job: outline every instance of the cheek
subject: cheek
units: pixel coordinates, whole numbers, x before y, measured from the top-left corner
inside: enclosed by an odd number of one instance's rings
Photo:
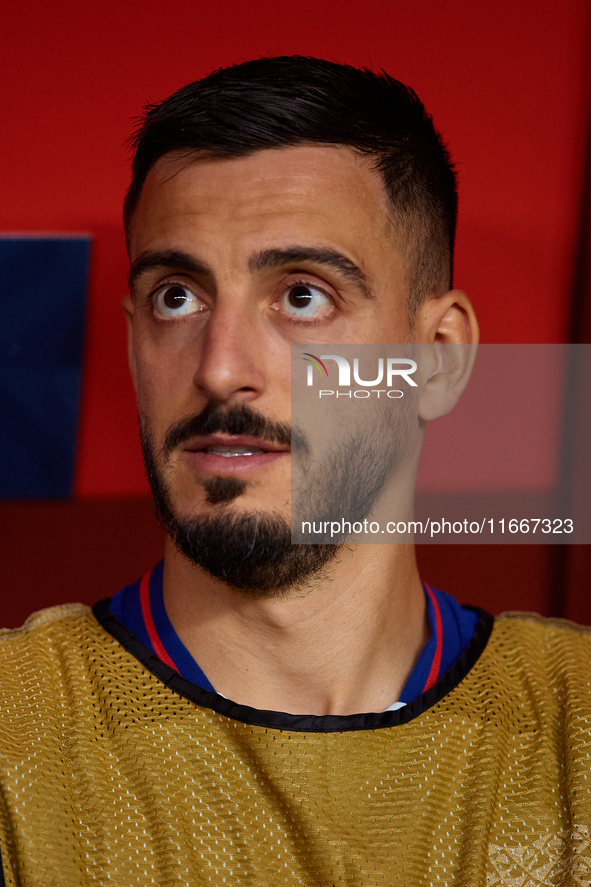
[[[376,344],[388,344],[405,343],[411,340],[411,330],[407,314],[405,298],[393,296],[390,300],[386,300],[380,311],[372,319],[369,341]]]
[[[171,385],[170,392],[171,396],[182,379],[189,377],[194,373],[199,354],[199,341],[203,324],[183,323],[158,324],[143,318],[134,337],[134,353],[138,379],[138,388],[142,386],[149,390],[157,391]]]
[[[187,399],[187,392],[192,390],[192,378],[193,372],[181,355],[167,348],[155,348],[151,343],[145,343],[136,351],[137,400],[139,412],[147,418],[156,432],[163,425],[167,426],[179,418],[179,410],[183,410],[183,404]]]

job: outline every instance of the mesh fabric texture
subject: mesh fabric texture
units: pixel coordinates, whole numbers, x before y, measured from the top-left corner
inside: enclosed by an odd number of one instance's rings
[[[458,685],[409,720],[373,729],[326,729],[327,719],[317,718],[318,731],[280,728],[234,718],[183,697],[171,689],[105,630],[86,607],[71,604],[34,615],[22,629],[2,632],[0,643],[0,842],[6,885],[174,885],[405,885],[459,885],[463,887],[591,884],[591,687],[591,633],[569,624],[516,615],[498,619],[479,658]]]

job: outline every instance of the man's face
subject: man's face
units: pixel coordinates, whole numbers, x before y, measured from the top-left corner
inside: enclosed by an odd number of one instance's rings
[[[171,512],[185,519],[217,516],[275,515],[289,522],[290,476],[289,430],[291,344],[296,343],[376,343],[409,341],[410,335],[406,307],[408,284],[402,253],[396,246],[382,183],[368,161],[345,147],[305,147],[261,151],[245,158],[225,159],[169,154],[157,162],[147,177],[131,230],[132,298],[127,307],[130,330],[130,358],[143,430]],[[247,418],[256,412],[254,426]]]

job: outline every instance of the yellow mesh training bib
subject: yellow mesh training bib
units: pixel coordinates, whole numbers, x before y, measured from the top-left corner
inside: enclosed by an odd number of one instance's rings
[[[567,623],[515,616],[497,619],[490,635],[490,620],[483,616],[463,657],[431,690],[400,711],[347,717],[301,717],[250,709],[199,689],[177,675],[116,622],[104,604],[93,613],[81,605],[53,608],[31,617],[22,629],[3,632],[0,641],[0,844],[6,885],[78,887],[91,884],[134,885],[305,885],[309,887],[448,885],[467,887],[591,884],[591,695],[591,637],[588,631]]]

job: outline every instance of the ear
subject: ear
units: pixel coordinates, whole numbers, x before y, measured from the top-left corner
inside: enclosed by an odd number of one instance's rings
[[[133,342],[134,303],[131,297],[128,293],[122,301],[122,305],[125,315],[127,330],[128,362],[133,384],[137,395],[137,372]]]
[[[427,370],[419,405],[419,416],[426,421],[446,414],[454,407],[468,381],[474,363],[479,336],[479,328],[473,308],[466,294],[458,290],[453,290],[442,296],[428,299],[418,312],[420,327],[417,331],[420,337],[422,362]]]

